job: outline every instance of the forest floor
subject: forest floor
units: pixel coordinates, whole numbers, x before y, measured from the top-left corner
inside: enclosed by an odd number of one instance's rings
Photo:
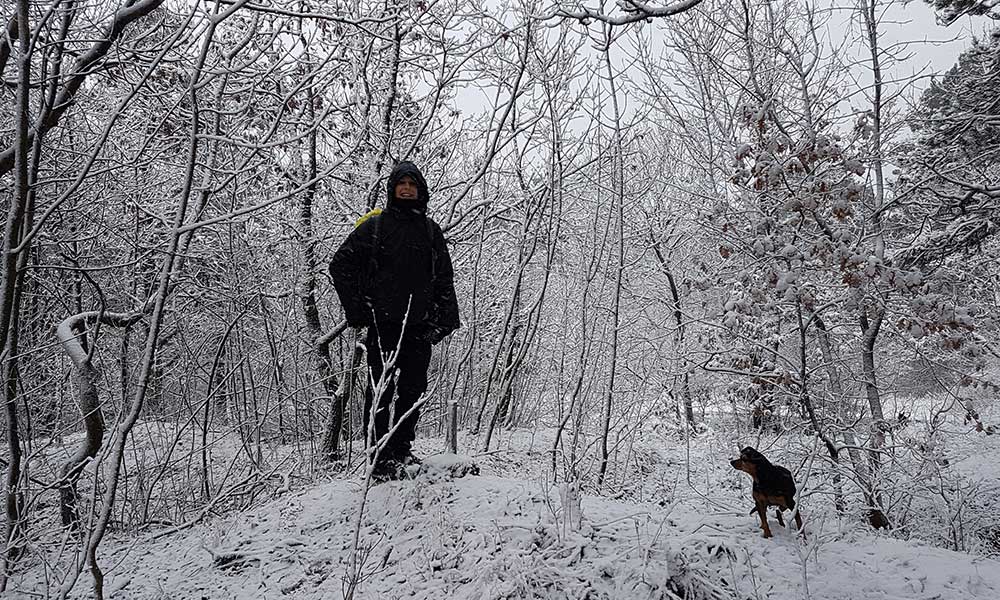
[[[100,549],[107,598],[162,599],[343,599],[352,579],[357,582],[354,599],[420,598],[489,599],[512,598],[585,598],[844,599],[985,599],[1000,599],[1000,548],[990,545],[990,535],[956,534],[948,525],[961,510],[963,523],[980,531],[1000,532],[1000,435],[988,436],[964,424],[958,414],[948,414],[938,425],[953,428],[943,443],[926,450],[931,460],[915,460],[908,477],[890,481],[899,490],[888,497],[901,521],[891,533],[872,531],[857,512],[833,510],[832,487],[812,438],[785,435],[749,439],[774,461],[795,472],[808,536],[804,541],[792,528],[779,527],[770,512],[773,539],[763,539],[756,516],[750,516],[749,478],[727,465],[747,434],[710,430],[688,440],[651,418],[637,441],[618,446],[620,468],[606,483],[614,497],[583,489],[580,513],[574,519],[572,489],[551,482],[550,456],[551,430],[506,432],[498,450],[474,458],[483,474],[454,479],[447,476],[447,459],[432,456],[443,441],[424,437],[416,448],[431,457],[425,473],[412,480],[386,483],[370,488],[361,520],[353,569],[351,549],[364,489],[361,474],[330,475],[306,488],[289,490],[250,510],[213,518],[163,538],[109,536]],[[54,596],[61,569],[40,564],[11,581],[14,599]],[[920,446],[924,428],[916,416],[910,432],[897,431],[901,446]],[[90,597],[90,579],[84,574],[71,597]]]

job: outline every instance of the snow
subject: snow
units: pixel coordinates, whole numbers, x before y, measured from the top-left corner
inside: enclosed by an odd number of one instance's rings
[[[468,457],[446,453],[429,456],[418,469],[411,466],[408,470],[412,473],[430,481],[437,481],[454,479],[469,475],[478,475],[480,471],[478,464]]]
[[[809,541],[803,542],[792,531],[774,527],[775,539],[761,539],[755,520],[743,514],[673,510],[652,504],[630,505],[590,496],[582,500],[583,524],[578,532],[561,528],[558,495],[538,483],[482,476],[433,483],[421,478],[373,487],[362,529],[363,583],[357,598],[584,598],[671,598],[670,592],[708,598],[1000,598],[1000,562],[866,534],[839,535],[814,522]],[[116,597],[158,598],[165,589],[178,598],[277,598],[316,599],[341,597],[351,539],[351,522],[361,491],[357,481],[336,480],[292,494],[266,506],[162,540],[135,545],[121,540],[103,562],[116,565],[109,588],[121,590]]]
[[[988,557],[942,549],[916,539],[897,539],[867,528],[859,518],[835,514],[822,490],[822,473],[797,462],[789,437],[759,440],[768,455],[796,471],[807,537],[777,525],[771,512],[773,539],[762,539],[757,517],[749,515],[749,478],[729,467],[725,460],[737,443],[718,428],[692,440],[689,450],[667,427],[655,428],[635,450],[640,469],[620,476],[622,492],[611,498],[561,482],[553,485],[548,467],[551,431],[506,431],[500,449],[471,459],[444,454],[429,455],[415,479],[378,484],[368,491],[357,545],[355,598],[445,598],[485,600],[507,598],[684,598],[801,600],[1000,599],[1000,563]],[[353,532],[364,492],[360,470],[352,470],[297,488],[250,510],[224,515],[169,536],[109,537],[100,552],[109,598],[313,599],[344,598],[351,578]],[[948,449],[956,475],[969,476],[984,468],[995,477],[1000,437],[976,434]],[[45,578],[58,579],[58,571],[38,567],[12,580],[13,598],[46,597]],[[71,597],[90,598],[89,579],[84,575]],[[419,439],[418,451],[443,446],[442,440]],[[457,477],[474,462],[483,474]],[[690,486],[682,456],[692,452]]]

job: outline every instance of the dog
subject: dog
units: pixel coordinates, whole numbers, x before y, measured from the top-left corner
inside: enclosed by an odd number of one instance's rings
[[[772,534],[767,520],[766,511],[769,506],[777,506],[776,516],[779,525],[784,526],[781,510],[793,510],[797,527],[805,538],[805,533],[800,512],[795,510],[795,499],[796,487],[790,471],[785,468],[771,463],[757,450],[749,446],[742,449],[739,458],[729,461],[733,468],[749,473],[753,481],[752,494],[756,506],[749,513],[757,512],[760,518],[764,538],[771,538]]]

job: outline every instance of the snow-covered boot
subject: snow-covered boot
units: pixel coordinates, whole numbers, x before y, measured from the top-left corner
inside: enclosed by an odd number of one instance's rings
[[[376,463],[372,472],[371,478],[374,483],[381,483],[387,481],[400,479],[403,466],[400,461],[393,459],[379,459]]]

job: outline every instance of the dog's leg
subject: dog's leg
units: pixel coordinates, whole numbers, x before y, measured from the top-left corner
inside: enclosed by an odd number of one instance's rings
[[[766,511],[767,505],[763,503],[758,503],[757,508],[760,518],[764,538],[769,538],[773,537],[767,520]]]
[[[781,527],[784,527],[785,525],[781,512],[781,507],[776,507],[776,518],[778,522]]]
[[[805,532],[800,512],[797,508],[795,511],[795,519],[798,530],[799,530],[804,538],[806,537],[806,532]]]

